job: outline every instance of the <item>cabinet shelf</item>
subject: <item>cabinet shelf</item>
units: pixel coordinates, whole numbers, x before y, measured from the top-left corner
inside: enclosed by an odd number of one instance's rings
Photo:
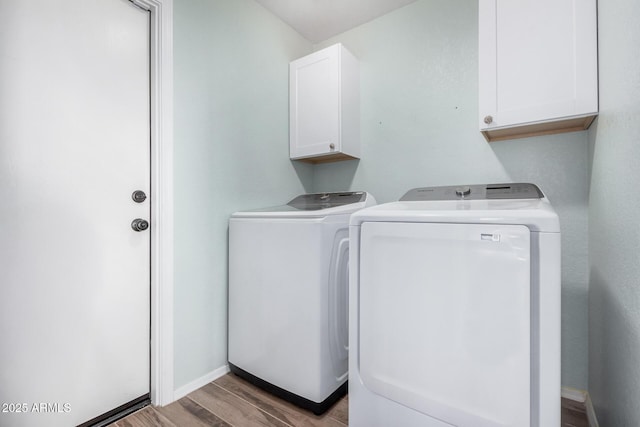
[[[596,114],[560,119],[535,123],[513,125],[513,127],[505,127],[486,130],[481,131],[487,142],[492,142],[513,139],[562,133],[569,132],[580,131],[588,129],[593,121],[598,115]]]

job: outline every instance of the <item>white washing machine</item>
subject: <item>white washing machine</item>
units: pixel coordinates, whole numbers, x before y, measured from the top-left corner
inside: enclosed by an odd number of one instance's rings
[[[350,427],[400,426],[419,427],[556,427],[560,426],[560,231],[558,217],[540,190],[534,184],[498,184],[455,187],[418,188],[410,191],[397,202],[384,204],[359,211],[351,217],[349,420]]]
[[[229,364],[231,371],[268,391],[317,414],[322,413],[347,392],[348,362],[348,276],[349,254],[349,218],[353,212],[375,204],[374,198],[366,192],[343,192],[300,195],[284,206],[232,214],[229,227]]]

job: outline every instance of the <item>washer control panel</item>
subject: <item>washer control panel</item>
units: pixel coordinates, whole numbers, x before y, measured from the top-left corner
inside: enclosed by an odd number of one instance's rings
[[[465,185],[459,186],[424,187],[412,189],[400,198],[400,201],[425,201],[448,200],[488,200],[511,199],[540,199],[544,197],[543,193],[535,184],[527,183],[508,183],[502,184]]]

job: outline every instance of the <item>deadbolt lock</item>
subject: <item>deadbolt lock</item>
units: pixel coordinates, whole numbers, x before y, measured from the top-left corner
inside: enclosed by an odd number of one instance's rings
[[[132,197],[133,201],[137,203],[141,203],[145,201],[147,196],[146,195],[144,191],[140,190],[137,190],[132,193]]]

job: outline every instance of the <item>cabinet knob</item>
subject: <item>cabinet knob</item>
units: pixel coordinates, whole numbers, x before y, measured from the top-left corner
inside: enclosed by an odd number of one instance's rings
[[[487,124],[491,124],[493,121],[493,117],[490,115],[484,117],[484,123]]]
[[[330,143],[329,147],[332,151],[333,150],[335,149],[335,145],[334,143]]]

